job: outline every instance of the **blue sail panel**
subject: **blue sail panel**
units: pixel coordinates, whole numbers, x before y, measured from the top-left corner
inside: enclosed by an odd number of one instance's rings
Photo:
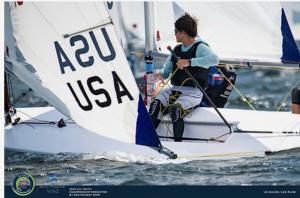
[[[299,63],[300,61],[300,54],[295,41],[292,33],[288,23],[287,18],[285,14],[284,9],[282,9],[281,22],[282,41],[282,55],[281,59],[283,63]]]
[[[136,144],[154,147],[158,147],[160,144],[159,138],[158,137],[153,126],[148,113],[145,106],[144,105],[143,100],[141,96],[139,96],[138,109],[138,115],[136,127]]]

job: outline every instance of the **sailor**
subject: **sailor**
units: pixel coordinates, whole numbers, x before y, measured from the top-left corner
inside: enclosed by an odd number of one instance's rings
[[[174,55],[170,54],[165,63],[161,71],[155,75],[156,79],[162,80],[172,74],[171,83],[173,86],[162,90],[150,105],[149,112],[154,126],[156,129],[160,122],[159,116],[161,111],[162,114],[169,113],[171,119],[173,124],[174,141],[178,142],[182,141],[184,129],[184,123],[183,118],[188,110],[192,110],[194,107],[199,105],[202,99],[203,94],[193,81],[185,72],[183,69],[187,69],[204,89],[207,85],[208,68],[213,65],[217,65],[219,62],[219,58],[210,48],[206,42],[201,39],[196,39],[197,33],[197,19],[186,13],[175,21],[175,34],[177,42],[181,43],[174,48]]]
[[[293,88],[292,93],[292,104],[291,109],[292,107],[292,113],[296,114],[300,114],[300,86]]]

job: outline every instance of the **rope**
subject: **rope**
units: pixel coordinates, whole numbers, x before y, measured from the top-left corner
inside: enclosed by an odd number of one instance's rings
[[[218,67],[218,70],[229,84],[233,87],[235,91],[239,94],[242,99],[242,101],[247,103],[250,108],[255,111],[257,110],[254,107],[247,99],[239,90],[225,75]],[[158,93],[158,95],[161,91],[168,83],[175,74],[177,72],[178,68],[176,68],[176,70],[172,73],[171,74],[165,83],[162,80],[159,84],[159,85],[161,88]],[[282,105],[286,100],[291,93],[292,89],[298,85],[299,83],[300,85],[300,81],[298,81],[289,91],[287,95],[282,102],[277,111],[282,107]],[[191,112],[195,109],[193,108],[187,110],[180,108],[183,110],[180,112],[181,116],[185,116],[188,114],[193,113]],[[173,95],[170,95],[169,98],[168,102],[173,101],[171,100],[176,100],[178,96],[177,94]],[[231,133],[226,133],[219,136],[218,137],[210,138],[210,140],[214,140],[219,141],[216,139],[218,139],[227,135]],[[160,110],[164,116],[165,111],[172,105],[176,105],[174,104],[169,105],[164,109],[161,108]],[[167,129],[166,136],[169,134],[171,134],[171,132],[170,127],[169,129],[170,124],[166,124]],[[180,86],[181,88],[188,80],[192,80],[189,78],[185,80]],[[269,69],[271,68],[273,69],[280,70],[283,68],[275,67],[269,67]],[[217,65],[220,67],[225,67],[230,66],[225,64],[223,65]],[[256,67],[258,68],[267,69],[264,67]],[[290,69],[288,70],[296,70],[294,69],[288,68]],[[245,66],[240,66],[243,68],[245,68]]]
[[[293,70],[299,71],[299,68],[295,67],[278,66],[261,66],[255,65],[247,66],[243,65],[231,64],[221,64],[223,65],[227,65],[231,67],[243,69],[247,69],[252,68],[257,69],[274,70],[286,70],[295,71]],[[220,64],[219,66],[221,66]]]
[[[176,101],[176,99],[182,94],[175,93],[177,94],[169,95],[168,104],[163,110],[161,106],[160,107],[160,112],[162,112],[162,118],[165,113],[166,110],[173,105],[179,105],[177,104],[169,104],[170,101]],[[157,95],[161,92],[161,91],[168,83],[175,74],[177,72],[178,68],[178,66],[175,71],[171,73],[171,74],[168,78],[166,82],[167,83],[161,82],[159,85],[161,88]],[[195,108],[193,107],[191,108],[186,110],[182,108],[180,108],[180,117],[184,117],[189,114],[192,115],[192,113]],[[214,138],[215,137],[213,137],[208,140],[213,141],[224,142],[221,140],[216,140],[226,135],[232,133],[230,132],[228,133],[226,133]],[[170,128],[169,129],[170,125],[166,122],[167,123],[166,126],[167,130],[165,136],[168,136],[168,134],[172,135]],[[182,87],[188,80],[192,80],[191,78],[187,78],[187,79],[183,81],[179,87]],[[225,78],[231,83],[226,77]],[[222,75],[224,75],[223,72]],[[162,120],[163,122],[163,119],[161,119]],[[162,87],[161,85],[162,83]]]
[[[163,109],[162,108],[160,105],[160,112],[162,112],[162,118],[168,108],[173,105],[177,105],[175,104],[169,104],[170,101],[175,101],[180,94],[177,94],[173,95],[169,95],[168,105]],[[174,72],[171,73],[167,79],[166,82],[162,81],[159,84],[160,88],[161,87],[157,94],[158,96],[163,89],[168,83],[172,78],[178,70],[179,68],[177,67]],[[185,116],[193,111],[194,108],[193,108],[186,110],[182,108],[179,109],[181,109],[180,116],[184,117]],[[166,124],[167,129],[166,133],[166,137],[169,134],[171,134],[170,124]],[[182,87],[188,80],[191,80],[191,78],[187,78],[189,79],[184,80],[180,86],[178,87]],[[162,120],[163,122],[163,119]]]
[[[161,82],[160,81],[159,85],[161,88],[157,94],[158,96],[162,90],[168,83],[175,74],[177,72],[178,68],[178,66],[175,71],[171,73],[171,74],[167,79],[165,83],[162,79]]]
[[[255,112],[256,110],[246,98],[236,87],[236,86],[231,83],[231,82],[219,68],[218,69],[218,70],[226,80],[234,89],[240,96],[241,97],[243,102],[245,102],[250,106],[248,107],[252,108]]]
[[[17,112],[19,112],[31,119],[32,120],[37,122],[27,121],[22,122],[20,123],[24,123],[27,124],[25,123],[38,124],[49,124],[51,125],[56,124],[59,122],[57,121],[53,121],[45,120],[37,119],[32,117],[26,113],[22,111],[18,110]],[[64,121],[68,124],[74,124],[76,123],[72,121],[68,122],[66,122],[70,120],[71,119],[67,119]]]
[[[295,82],[297,83],[289,90],[287,94],[282,101],[280,105],[277,109],[277,111],[279,111],[287,99],[291,94],[292,90],[297,86],[300,85],[300,81],[297,81],[299,82]]]

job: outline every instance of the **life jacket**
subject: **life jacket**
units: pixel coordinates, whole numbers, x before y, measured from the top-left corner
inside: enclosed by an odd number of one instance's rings
[[[218,108],[223,108],[225,105],[231,93],[236,80],[236,75],[235,70],[229,67],[224,67],[212,66],[209,68],[208,77],[208,85],[206,91],[207,94]],[[207,97],[203,97],[203,99],[199,105],[203,107],[207,107],[211,106],[211,105],[206,98]],[[224,74],[226,78],[230,81],[230,83],[224,78],[223,74]]]
[[[208,71],[210,71],[206,68],[195,66],[189,66],[185,68],[190,72],[204,90],[207,86],[207,81]],[[186,74],[184,70],[178,69],[171,79],[171,84],[177,86],[184,86],[197,87],[193,80]],[[181,49],[182,44],[178,45],[174,48],[174,52],[177,57],[181,59],[188,59],[195,58],[198,45],[202,43],[206,45],[208,45],[206,43],[199,41],[193,44],[193,45],[188,51],[184,52]],[[176,61],[177,63],[176,57],[175,59],[174,54],[171,58],[171,62],[173,63],[172,73],[174,73],[177,68]]]

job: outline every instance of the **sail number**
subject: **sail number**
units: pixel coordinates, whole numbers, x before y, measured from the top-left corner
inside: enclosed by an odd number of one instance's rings
[[[99,107],[107,107],[111,105],[112,101],[111,96],[107,90],[98,86],[104,83],[100,77],[95,75],[87,78],[86,82],[89,92],[86,91],[83,85],[82,80],[77,80],[77,83],[73,84],[73,85],[69,82],[66,83],[67,86],[74,98],[80,108],[85,111],[93,110],[93,104],[88,94],[91,94],[97,96],[102,99],[98,99],[94,100],[95,104]],[[70,38],[70,46],[74,47],[76,42],[81,42],[83,48],[76,49],[75,53],[75,57],[78,63],[82,67],[89,67],[93,65],[96,59],[92,56],[88,56],[87,60],[82,60],[81,55],[85,54],[89,52],[89,46],[87,41],[85,37],[81,35],[76,35]],[[97,42],[94,32],[90,30],[89,35],[91,40],[99,56],[102,61],[107,62],[114,60],[116,56],[116,52],[106,31],[105,28],[101,28],[101,31],[110,52],[109,55],[104,56]],[[122,103],[122,97],[127,96],[129,100],[134,100],[131,94],[121,79],[118,75],[116,71],[112,71],[111,74],[114,86],[116,98],[119,104]],[[65,74],[65,69],[69,67],[73,72],[77,70],[68,57],[59,43],[55,40],[54,45],[56,52],[57,58],[60,68],[61,74]],[[79,87],[80,93],[76,92],[74,88],[75,86]]]

